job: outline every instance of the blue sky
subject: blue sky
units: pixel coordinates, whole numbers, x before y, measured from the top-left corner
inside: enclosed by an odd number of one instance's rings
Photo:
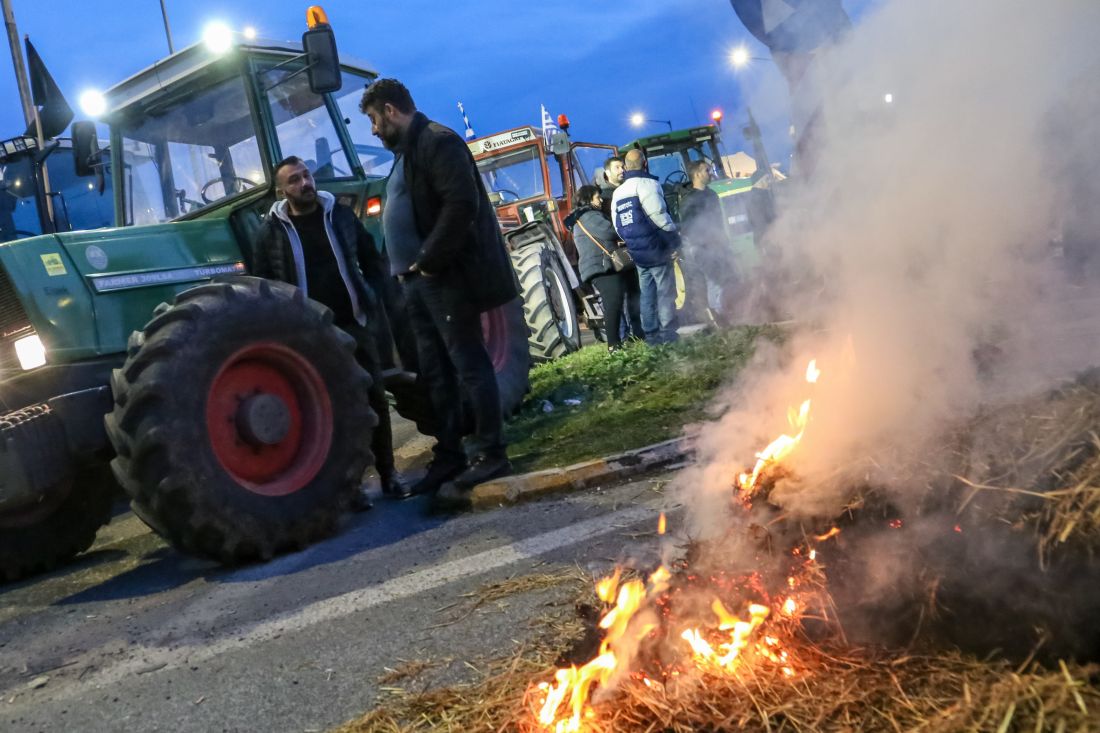
[[[727,0],[640,0],[605,2],[563,0],[553,3],[520,3],[501,0],[469,0],[462,2],[331,0],[325,4],[342,52],[371,62],[383,74],[404,80],[423,112],[447,125],[462,129],[456,102],[463,102],[479,136],[522,124],[538,124],[540,103],[554,114],[568,113],[575,139],[621,144],[639,134],[627,121],[635,110],[655,119],[669,119],[676,128],[707,122],[711,110],[721,106],[729,123],[741,118],[747,98],[762,121],[775,160],[786,160],[785,84],[770,62],[757,62],[749,70],[734,73],[726,59],[731,48],[744,42],[760,57],[768,54],[742,27]],[[74,109],[82,89],[108,87],[168,53],[158,0],[87,0],[62,2],[11,0],[20,34],[29,36]],[[177,50],[200,39],[205,23],[216,18],[236,28],[254,25],[262,37],[297,39],[302,34],[307,3],[296,0],[165,0]],[[0,94],[9,102],[0,109],[0,138],[20,134],[23,127],[10,59],[5,52],[0,70]],[[743,146],[731,129],[725,146],[731,151]],[[640,134],[659,132],[665,125],[648,125]]]

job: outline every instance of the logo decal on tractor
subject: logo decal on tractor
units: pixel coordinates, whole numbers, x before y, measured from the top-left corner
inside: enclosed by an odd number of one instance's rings
[[[240,262],[236,263],[221,264],[181,268],[161,271],[107,276],[93,276],[92,283],[97,293],[133,288],[182,283],[208,279],[221,275],[244,275],[246,266]]]
[[[108,264],[108,257],[105,251],[96,245],[93,245],[86,248],[85,253],[85,257],[90,266],[98,270],[103,270],[107,268]]]
[[[67,270],[59,253],[50,253],[39,255],[49,276],[62,276],[67,274]]]

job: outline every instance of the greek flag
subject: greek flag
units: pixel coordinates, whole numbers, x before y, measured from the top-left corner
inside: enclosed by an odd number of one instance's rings
[[[549,150],[554,132],[558,132],[560,129],[551,116],[544,105],[540,105],[541,107],[542,133],[545,147]]]
[[[458,102],[457,106],[462,116],[465,127],[465,137],[467,140],[471,140],[477,136],[471,125],[462,103]]]

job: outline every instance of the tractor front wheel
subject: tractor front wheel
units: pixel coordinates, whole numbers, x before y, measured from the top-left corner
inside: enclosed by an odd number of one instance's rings
[[[0,420],[0,452],[18,451],[22,465],[26,466],[38,484],[45,487],[40,501],[0,511],[0,580],[12,581],[34,573],[47,571],[87,549],[93,542],[98,529],[109,522],[116,488],[104,464],[79,466],[72,463],[66,452],[63,427],[47,405],[38,405],[5,415]]]
[[[180,550],[230,564],[270,557],[279,552],[301,548],[333,532],[370,460],[369,441],[376,419],[368,404],[369,375],[354,361],[354,339],[333,325],[331,312],[288,285],[255,278],[238,278],[185,290],[172,305],[163,304],[143,330],[132,335],[126,363],[112,375],[115,408],[106,418],[107,430],[117,453],[111,467],[142,518]]]

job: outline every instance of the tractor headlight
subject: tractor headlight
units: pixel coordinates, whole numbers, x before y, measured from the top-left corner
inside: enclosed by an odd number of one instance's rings
[[[46,349],[39,336],[33,333],[14,341],[14,348],[22,370],[29,370],[37,368],[46,364]]]

